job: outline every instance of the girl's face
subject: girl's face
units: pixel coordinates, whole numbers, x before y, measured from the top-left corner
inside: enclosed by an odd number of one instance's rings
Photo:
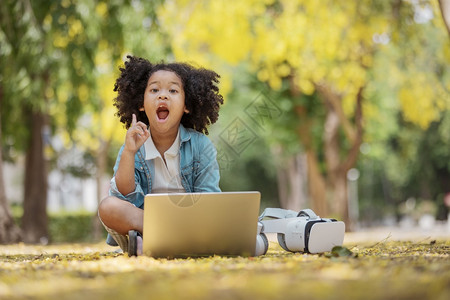
[[[149,121],[151,133],[166,134],[176,134],[183,114],[188,112],[185,105],[185,97],[184,88],[181,80],[175,72],[163,70],[160,70],[153,73],[148,80],[147,86],[145,91],[143,107],[140,110],[145,112]]]

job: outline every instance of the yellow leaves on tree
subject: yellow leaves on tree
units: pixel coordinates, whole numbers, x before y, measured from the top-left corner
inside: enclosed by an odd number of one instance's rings
[[[235,65],[241,62],[248,64],[249,70],[255,73],[260,81],[267,82],[273,90],[281,89],[282,79],[292,75],[292,81],[301,92],[308,95],[314,93],[316,84],[326,84],[339,94],[342,100],[343,111],[350,117],[354,113],[355,101],[358,90],[368,83],[367,70],[373,67],[375,51],[389,43],[389,35],[393,33],[391,16],[387,13],[376,13],[385,4],[375,5],[370,1],[326,1],[288,0],[272,1],[256,0],[234,1],[181,1],[173,0],[160,10],[158,14],[164,27],[172,38],[172,46],[176,59],[193,61],[203,66],[213,68],[221,74],[232,74],[233,70],[223,65]],[[406,119],[426,128],[431,121],[436,120],[439,110],[448,106],[448,100],[438,100],[449,95],[440,88],[435,88],[436,81],[415,81],[411,80],[403,85],[399,98]],[[416,99],[414,106],[411,99]]]
[[[67,25],[67,27],[62,27],[54,33],[53,44],[54,47],[64,49],[67,47],[70,42],[75,42],[80,45],[84,43],[86,39],[84,33],[85,29],[83,24],[80,19],[76,18],[72,16],[67,17],[67,16],[63,14],[59,16],[57,22],[61,25]],[[45,29],[50,29],[53,18],[49,13],[45,18],[43,24]]]
[[[246,60],[252,46],[253,40],[249,21],[253,14],[253,5],[256,1],[169,1],[159,10],[158,15],[162,21],[164,27],[169,33],[172,38],[172,49],[176,60],[189,62],[207,68],[211,68],[221,74],[221,90],[223,94],[229,93],[231,86],[231,71],[227,65],[235,65],[241,61]]]
[[[96,56],[95,61],[99,75],[97,77],[98,94],[100,98],[101,108],[99,112],[93,115],[93,122],[98,131],[96,135],[99,139],[106,141],[117,141],[120,145],[124,140],[126,131],[125,130],[115,115],[116,109],[113,105],[113,100],[117,95],[113,90],[115,79],[118,75],[118,73],[113,71],[113,65],[119,65],[119,62],[112,64],[110,60],[111,54],[108,52],[109,46],[107,42],[101,41],[99,46],[99,50]]]
[[[50,107],[50,114],[54,117],[55,123],[60,124],[57,128],[61,128],[58,133],[65,147],[70,148],[74,143],[79,147],[93,150],[99,148],[101,142],[116,142],[118,145],[124,141],[126,131],[115,115],[116,109],[113,105],[113,100],[117,94],[113,91],[115,79],[118,74],[113,71],[113,66],[120,65],[120,62],[111,62],[108,43],[100,40],[99,49],[94,60],[96,67],[96,81],[97,90],[93,89],[85,84],[81,84],[73,88],[71,82],[66,82],[59,86],[56,100]],[[65,106],[71,96],[68,92],[74,90],[87,114],[79,121],[71,136],[64,128],[63,124],[67,124],[67,116],[61,111],[65,111]],[[97,97],[100,109],[91,111],[87,108],[90,104],[90,100],[94,97]],[[72,55],[74,65],[78,63],[77,53]],[[49,95],[53,95],[53,91],[49,91]]]
[[[106,2],[101,2],[96,5],[95,10],[96,14],[102,18],[103,18],[107,17],[108,9],[108,7]]]
[[[126,131],[115,115],[116,109],[113,105],[113,100],[116,96],[116,94],[113,90],[115,79],[114,75],[112,72],[108,74],[103,74],[98,77],[99,95],[102,103],[102,107],[101,111],[93,116],[93,121],[98,127],[100,131],[100,138],[106,141],[116,141],[120,143],[124,141]]]
[[[172,45],[176,59],[181,60],[192,60],[202,65],[219,70],[221,74],[232,71],[223,67],[224,62],[233,65],[243,61],[250,62],[250,69],[256,73],[259,80],[267,82],[271,88],[277,90],[281,88],[282,79],[291,76],[295,77],[294,81],[304,94],[312,94],[315,90],[314,84],[325,81],[339,91],[348,102],[353,101],[359,88],[366,80],[362,64],[369,66],[371,61],[367,56],[371,55],[365,45],[370,44],[372,35],[376,30],[383,31],[388,21],[380,18],[369,22],[356,18],[357,2],[346,2],[339,4],[334,1],[296,1],[288,0],[276,2],[270,1],[246,0],[248,1],[170,1],[159,13],[163,25],[173,38]]]
[[[406,79],[404,86],[399,92],[399,98],[405,120],[409,121],[418,125],[423,129],[427,129],[431,122],[439,120],[440,116],[440,112],[450,108],[450,100],[448,94],[440,85],[433,84],[433,81],[428,78],[422,73],[418,73],[419,76],[413,76],[410,78]]]

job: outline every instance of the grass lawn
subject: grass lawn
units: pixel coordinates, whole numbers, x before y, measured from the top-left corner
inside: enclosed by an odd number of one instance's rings
[[[155,259],[148,257],[130,258],[126,255],[110,252],[112,248],[102,244],[72,244],[41,246],[32,246],[23,244],[0,246],[0,299],[216,299],[366,299],[422,299],[445,300],[450,299],[450,239],[425,239],[413,241],[392,241],[388,238],[374,242],[345,242],[344,246],[353,252],[348,256],[316,255],[284,252],[276,243],[272,243],[268,254],[258,258],[226,257],[215,257],[195,259]]]

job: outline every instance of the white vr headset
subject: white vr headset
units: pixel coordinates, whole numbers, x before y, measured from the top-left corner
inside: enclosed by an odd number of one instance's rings
[[[257,239],[255,256],[263,255],[267,252],[269,245],[266,233],[277,233],[278,242],[284,250],[292,252],[319,253],[331,251],[334,246],[342,246],[344,238],[345,228],[344,222],[331,219],[320,218],[310,209],[302,210],[298,213],[294,211],[277,208],[266,208],[259,218]]]

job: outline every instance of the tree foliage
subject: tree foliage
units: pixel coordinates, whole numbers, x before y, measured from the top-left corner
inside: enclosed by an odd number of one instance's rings
[[[390,82],[388,88],[395,88],[395,97],[399,99],[405,119],[426,128],[431,122],[440,119],[439,112],[448,108],[448,68],[445,63],[450,59],[449,47],[437,3],[425,1],[419,4],[403,3],[396,1],[360,1],[352,3],[297,1],[267,1],[249,0],[234,4],[226,1],[172,1],[161,9],[160,18],[171,34],[174,54],[177,59],[195,61],[200,64],[219,68],[224,62],[232,65],[249,60],[249,70],[255,72],[261,82],[268,82],[272,89],[281,90],[283,78],[293,76],[293,85],[306,95],[312,95],[320,84],[326,84],[342,96],[342,111],[351,117],[355,107],[354,103],[360,87],[374,79],[367,70],[390,76],[382,78]],[[379,112],[372,101],[365,105],[368,116],[378,116]],[[435,53],[431,59],[429,53]],[[179,9],[173,9],[176,4]]]

